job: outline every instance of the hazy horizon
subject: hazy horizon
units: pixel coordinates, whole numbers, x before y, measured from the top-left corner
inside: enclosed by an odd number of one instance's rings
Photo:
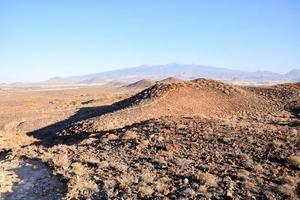
[[[82,75],[144,65],[157,65],[171,63],[194,64],[247,71],[268,71],[284,74],[293,69],[300,69],[300,11],[300,2],[295,0],[241,1],[236,0],[202,1],[191,0],[187,1],[133,1],[97,1],[91,0],[82,2],[69,0],[63,1],[39,1],[35,0],[23,1],[13,1],[0,2],[0,83],[25,82],[36,82],[59,76],[64,77]]]
[[[60,78],[83,77],[81,76],[83,76],[95,74],[105,72],[111,72],[126,69],[130,69],[142,67],[147,67],[147,66],[151,67],[167,65],[196,65],[200,67],[204,67],[203,66],[207,67],[223,69],[230,70],[236,70],[246,72],[251,72],[249,73],[256,72],[269,72],[277,74],[284,75],[292,71],[293,70],[300,70],[300,69],[294,68],[289,70],[285,72],[276,72],[268,70],[259,70],[261,69],[255,70],[247,70],[239,69],[224,67],[213,66],[197,64],[193,63],[165,63],[163,64],[158,64],[154,65],[146,64],[135,66],[127,67],[129,66],[114,69],[110,70],[100,71],[96,71],[88,73],[79,74],[69,75],[56,75],[34,81],[19,81],[5,82],[1,82],[0,80],[0,84],[4,84],[21,83],[34,83],[46,81],[51,79]]]

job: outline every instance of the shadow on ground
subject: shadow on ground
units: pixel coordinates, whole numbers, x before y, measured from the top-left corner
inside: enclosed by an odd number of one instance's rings
[[[111,105],[106,106],[90,107],[80,108],[75,114],[66,119],[34,131],[30,132],[27,133],[28,136],[31,136],[39,140],[36,144],[40,144],[49,147],[53,146],[57,144],[64,144],[71,145],[79,142],[91,133],[85,132],[84,132],[68,135],[59,136],[57,133],[62,130],[69,127],[72,124],[80,121],[89,119],[95,117],[96,117],[112,112],[115,110],[120,108],[120,107],[113,104]]]
[[[96,107],[87,107],[81,108],[72,116],[62,121],[58,122],[37,130],[27,133],[28,136],[32,136],[40,141],[35,144],[40,144],[46,147],[50,147],[59,144],[73,145],[81,141],[92,133],[90,132],[85,132],[83,127],[80,131],[76,131],[68,129],[69,126],[74,123],[103,115],[127,107],[141,97],[139,96],[143,93],[139,93],[131,97],[115,103],[111,105],[100,106]],[[300,118],[300,103],[299,99],[290,100],[285,103],[284,110],[292,113],[296,118]],[[63,129],[68,130],[68,134],[56,134]],[[287,124],[290,126],[298,126],[299,121],[292,124]],[[286,123],[282,125],[287,125]]]
[[[16,200],[20,200],[27,199],[25,200],[48,199],[52,199],[57,200],[61,199],[65,196],[67,191],[67,187],[65,183],[61,181],[58,177],[52,175],[51,170],[44,164],[39,161],[33,160],[26,160],[18,162],[13,166],[9,170],[11,175],[11,173],[16,175],[16,179],[12,186],[11,191],[3,193],[1,199],[8,200],[12,199]],[[6,162],[10,162],[9,160]],[[11,162],[14,163],[14,161]]]
[[[284,108],[286,110],[292,113],[296,118],[300,118],[300,98],[297,99],[289,102],[288,101]]]

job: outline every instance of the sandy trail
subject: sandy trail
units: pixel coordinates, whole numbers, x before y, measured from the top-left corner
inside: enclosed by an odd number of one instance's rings
[[[7,200],[11,199],[18,200],[24,199],[28,200],[45,199],[61,199],[65,195],[66,191],[66,185],[58,179],[60,178],[53,175],[51,170],[44,164],[38,161],[17,158],[15,157],[2,155],[0,163],[0,199]]]

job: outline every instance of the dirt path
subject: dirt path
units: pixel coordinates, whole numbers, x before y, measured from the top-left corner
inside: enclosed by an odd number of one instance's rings
[[[18,200],[24,199],[28,200],[45,199],[62,199],[63,196],[65,196],[66,189],[66,185],[59,180],[56,176],[54,176],[49,168],[41,162],[32,160],[27,160],[15,158],[5,157],[3,154],[0,162],[0,200],[7,200],[11,199]]]

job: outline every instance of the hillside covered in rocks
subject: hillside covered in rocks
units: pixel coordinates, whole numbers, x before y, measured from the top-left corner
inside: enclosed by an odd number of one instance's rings
[[[47,165],[66,185],[65,198],[70,199],[300,199],[300,91],[299,84],[289,84],[255,87],[246,87],[231,85],[216,81],[204,79],[197,79],[192,81],[183,81],[171,83],[158,83],[129,97],[89,112],[65,125],[51,125],[26,133],[35,141],[21,148],[9,149],[7,155],[23,158],[39,160]]]

